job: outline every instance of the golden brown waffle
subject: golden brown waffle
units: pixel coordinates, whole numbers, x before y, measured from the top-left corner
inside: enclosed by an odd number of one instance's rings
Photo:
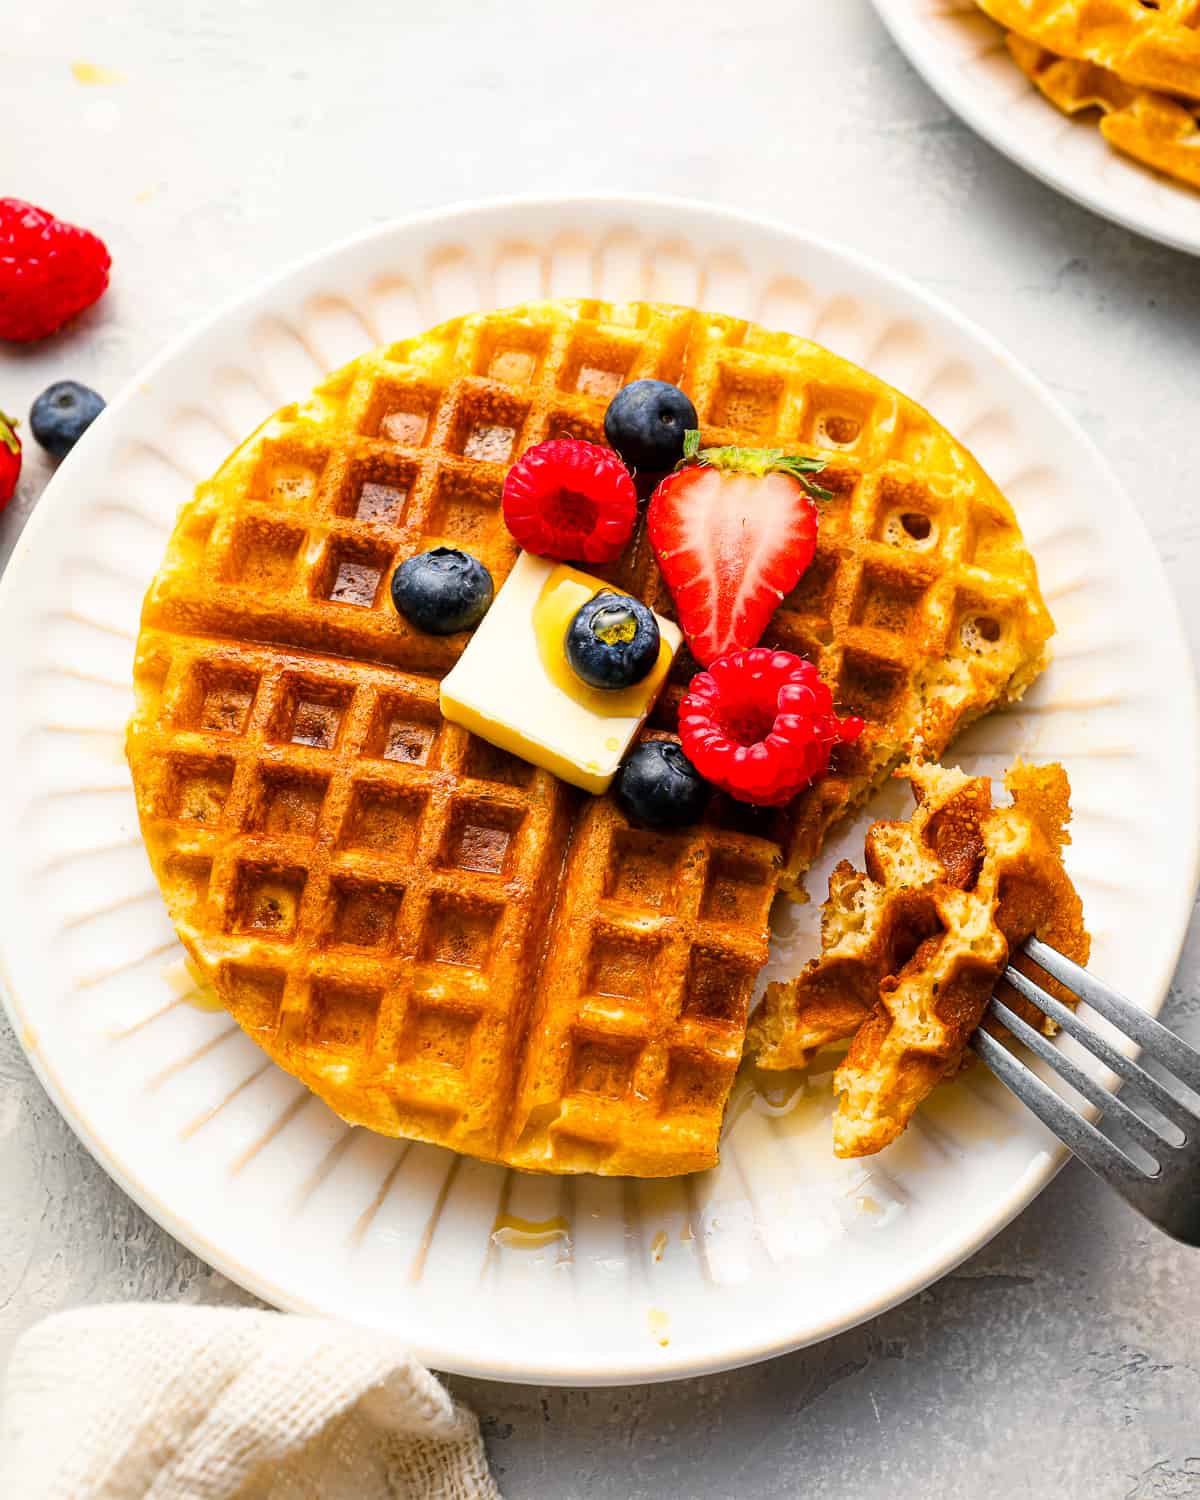
[[[715,1159],[715,1135],[741,1054],[750,998],[765,955],[764,933],[779,861],[771,844],[705,829],[669,838],[630,828],[610,797],[585,797],[563,878],[558,918],[529,1025],[530,1038],[511,1125],[510,1160],[525,1168],[555,1168],[556,1141],[561,1131],[571,1135],[577,1167],[639,1175],[648,1159],[664,1172],[684,1172]]]
[[[1196,99],[1200,97],[1200,0],[976,0],[983,10],[1007,29],[1060,56],[1094,63],[1133,85]]]
[[[909,822],[877,822],[867,831],[865,876],[843,861],[831,875],[829,900],[822,912],[821,955],[795,980],[771,986],[750,1030],[747,1048],[765,1070],[804,1066],[821,1046],[852,1036],[850,1051],[834,1077],[840,1104],[834,1120],[835,1153],[846,1158],[874,1153],[901,1134],[923,1097],[962,1066],[966,1046],[1013,951],[1033,934],[1083,964],[1090,952],[1079,899],[1060,860],[1070,814],[1068,781],[1060,766],[1013,768],[1005,778],[1013,806],[993,808],[989,780],[930,765],[907,767],[918,804]],[[1017,1004],[1037,1025],[1045,1018]]]
[[[1076,59],[1062,58],[1035,43],[1010,33],[1006,41],[1013,58],[1035,85],[1062,113],[1073,115],[1093,109],[1100,111],[1099,128],[1109,143],[1136,160],[1196,187],[1200,187],[1200,105],[1185,103],[1158,92],[1129,84],[1107,69]]]
[[[904,755],[939,751],[959,724],[1027,685],[1039,666],[1050,624],[1012,511],[968,454],[919,407],[815,345],[735,320],[666,306],[560,302],[464,318],[357,360],[256,431],[183,510],[144,609],[129,749],[144,836],[171,914],[188,948],[235,1017],[275,1057],[350,1120],[526,1167],[658,1175],[712,1164],[726,1094],[736,1066],[783,843],[794,871],[812,859],[830,822]],[[814,654],[844,709],[868,715],[867,744],[786,814],[770,819],[719,803],[702,828],[657,836],[632,830],[609,798],[589,799],[440,720],[436,685],[467,641],[414,632],[392,609],[386,586],[397,561],[442,541],[475,552],[501,584],[516,555],[499,510],[506,466],[529,445],[562,434],[602,441],[603,408],[621,383],[648,375],[681,383],[698,403],[706,443],[776,442],[829,454],[829,489],[814,567],[777,616],[772,639]],[[615,571],[617,580],[666,614],[671,601],[641,538]],[[669,729],[686,663],[656,716]]]
[[[949,443],[944,431],[918,436],[917,420],[932,428],[929,416],[881,384],[860,376],[859,441],[877,445],[878,456],[833,457],[819,480],[835,497],[821,505],[816,557],[795,590],[782,604],[763,639],[812,659],[831,686],[839,711],[861,713],[868,727],[859,740],[836,750],[829,773],[782,810],[769,825],[784,854],[783,885],[794,884],[816,857],[832,824],[859,805],[905,760],[939,757],[961,729],[994,706],[1020,697],[1042,669],[1053,625],[1038,588],[1036,570],[1010,507],[965,450]],[[898,432],[908,436],[896,457],[888,454]],[[848,406],[849,391],[844,386],[833,398]],[[781,432],[781,445],[798,440]]]

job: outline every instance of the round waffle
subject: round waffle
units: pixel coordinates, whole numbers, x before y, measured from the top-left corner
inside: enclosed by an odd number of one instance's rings
[[[965,722],[1024,689],[1040,669],[1051,624],[1011,508],[965,449],[914,403],[815,344],[726,317],[661,305],[551,302],[464,318],[355,361],[250,436],[183,510],[145,604],[135,663],[137,707],[127,741],[143,834],[170,913],[193,959],[246,1032],[350,1121],[530,1169],[664,1175],[712,1165],[778,881],[793,881],[817,853],[829,825],[904,759],[937,754]],[[817,556],[767,637],[816,661],[843,711],[863,713],[869,728],[822,782],[770,819],[717,802],[703,826],[666,835],[632,829],[609,797],[589,798],[440,719],[436,688],[467,638],[424,636],[396,616],[386,585],[399,560],[442,542],[480,556],[499,586],[516,557],[499,509],[506,466],[531,444],[560,435],[603,441],[603,408],[622,383],[648,375],[680,383],[698,406],[705,444],[773,444],[828,457]],[[640,535],[613,571],[614,580],[667,614],[670,596]],[[656,732],[667,732],[689,667],[684,659],[655,713]]]

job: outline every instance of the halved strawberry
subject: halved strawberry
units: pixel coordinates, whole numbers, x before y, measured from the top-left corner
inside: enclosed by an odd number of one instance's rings
[[[700,450],[698,432],[686,434],[683,465],[660,483],[651,499],[648,514],[648,535],[674,600],[680,623],[696,659],[705,666],[731,651],[756,646],[780,601],[792,590],[811,561],[815,550],[818,516],[813,497],[833,498],[808,477],[823,469],[825,461],[786,453],[782,450],[729,447]]]

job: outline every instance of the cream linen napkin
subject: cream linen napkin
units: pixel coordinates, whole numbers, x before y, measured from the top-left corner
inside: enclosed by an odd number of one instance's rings
[[[399,1342],[336,1323],[250,1310],[128,1305],[83,1309],[49,1318],[24,1335],[12,1353],[0,1415],[0,1496],[23,1500],[501,1500],[488,1471],[476,1417],[459,1406]]]

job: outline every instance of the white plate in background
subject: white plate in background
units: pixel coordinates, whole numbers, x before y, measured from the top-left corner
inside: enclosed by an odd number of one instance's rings
[[[748,1101],[733,1110],[720,1170],[670,1182],[535,1178],[349,1128],[257,1050],[226,1017],[179,1003],[167,976],[181,955],[142,848],[122,745],[139,608],[180,503],[262,417],[368,346],[417,332],[451,315],[539,296],[655,297],[749,317],[820,340],[918,398],[974,449],[1013,501],[1059,626],[1054,662],[1019,709],[987,718],[948,759],[997,775],[1015,755],[1064,761],[1073,781],[1076,816],[1069,858],[1095,938],[1094,966],[1152,1011],[1162,1002],[1185,928],[1197,867],[1197,737],[1190,662],[1162,569],[1144,527],[1095,449],[1051,397],[992,340],[938,302],[861,257],[778,226],[667,199],[574,198],[490,203],[442,211],[374,230],[287,270],[182,338],[105,412],[49,485],[0,585],[0,777],[0,978],[11,1019],[43,1082],[79,1136],[114,1178],[166,1228],[217,1268],[274,1303],[397,1331],[434,1367],[505,1379],[590,1384],[652,1380],[730,1367],[826,1337],[908,1296],[967,1256],[1028,1203],[1062,1159],[1053,1139],[983,1071],[934,1097],[902,1141],[865,1163],[836,1163],[830,1154],[828,1077],[775,1105]],[[835,859],[861,856],[862,820],[829,848],[810,884],[818,898]],[[816,905],[795,910],[785,967],[812,953]],[[539,1237],[493,1232],[502,1213],[549,1226]],[[904,806],[894,787],[872,811]]]
[[[1028,80],[1006,50],[1005,31],[971,0],[874,0],[877,12],[910,62],[952,110],[994,147],[1053,188],[1099,214],[1131,230],[1193,254],[1200,254],[1200,192],[1138,163],[1111,147],[1098,129],[1095,110],[1074,118],[1064,115]]]

